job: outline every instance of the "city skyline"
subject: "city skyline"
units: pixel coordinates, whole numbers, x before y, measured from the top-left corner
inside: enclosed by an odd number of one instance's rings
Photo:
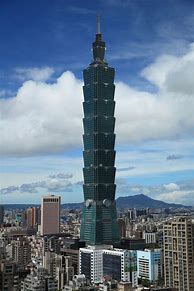
[[[116,115],[116,138],[117,197],[143,193],[153,198],[165,201],[194,205],[193,197],[194,193],[193,164],[194,157],[193,148],[193,125],[194,87],[192,81],[194,70],[193,14],[194,4],[190,1],[177,1],[167,0],[165,6],[160,2],[156,5],[155,1],[119,1],[109,0],[104,4],[100,0],[95,3],[70,1],[59,1],[55,3],[43,0],[38,3],[30,0],[27,5],[24,1],[2,1],[0,5],[0,28],[2,39],[0,50],[2,61],[0,72],[0,104],[1,120],[0,131],[2,135],[0,145],[1,163],[0,194],[2,203],[40,203],[41,196],[50,193],[61,195],[63,203],[83,201],[82,186],[82,105],[83,98],[82,89],[82,70],[90,60],[88,50],[96,30],[96,15],[100,11],[103,34],[107,44],[107,59],[116,69],[116,89],[115,96],[117,104]]]

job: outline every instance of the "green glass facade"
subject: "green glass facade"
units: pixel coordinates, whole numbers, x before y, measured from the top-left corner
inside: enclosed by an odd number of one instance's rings
[[[84,183],[83,187],[84,195],[84,202],[81,227],[81,239],[85,241],[89,245],[93,245],[112,244],[119,241],[119,236],[115,200],[115,192],[116,188],[115,181],[115,174],[116,168],[114,167],[115,159],[115,136],[114,132],[115,122],[114,111],[115,107],[114,94],[115,88],[114,81],[115,69],[108,66],[104,59],[105,49],[105,42],[102,41],[102,36],[99,31],[96,35],[96,39],[93,45],[93,62],[83,71],[84,83],[83,89],[84,95],[83,110],[84,108],[84,117],[83,121],[84,131],[83,139],[84,145],[84,150],[83,154],[84,160],[84,169],[83,167]]]

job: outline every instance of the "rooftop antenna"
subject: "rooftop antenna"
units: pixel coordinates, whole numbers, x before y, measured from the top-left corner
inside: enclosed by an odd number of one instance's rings
[[[97,34],[101,34],[100,29],[100,15],[98,13],[97,20]]]

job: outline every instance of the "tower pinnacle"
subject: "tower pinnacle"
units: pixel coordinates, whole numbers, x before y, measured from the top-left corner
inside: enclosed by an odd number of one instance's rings
[[[97,18],[97,34],[101,34],[100,29],[100,15],[98,13]]]

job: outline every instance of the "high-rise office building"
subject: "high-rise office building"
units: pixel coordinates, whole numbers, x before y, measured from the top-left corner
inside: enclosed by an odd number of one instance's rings
[[[50,196],[46,196],[42,197],[41,208],[41,235],[45,235],[56,234],[60,232],[60,196],[48,195]]]
[[[31,207],[27,209],[26,212],[26,224],[27,228],[33,228],[33,229],[37,228],[38,224],[39,213],[40,209],[37,207]]]
[[[116,169],[114,165],[115,161],[115,152],[114,148],[115,142],[115,136],[114,132],[115,122],[114,111],[115,107],[114,94],[115,89],[114,80],[115,70],[107,64],[104,58],[105,52],[105,43],[102,39],[102,35],[100,31],[100,24],[98,20],[98,29],[95,42],[93,44],[93,59],[91,64],[83,71],[84,81],[83,89],[84,95],[83,109],[84,107],[84,120],[83,118],[84,132],[83,138],[84,144],[84,167],[83,171],[84,177],[84,183],[83,187],[84,193],[84,203],[81,227],[81,239],[85,241],[89,245],[110,245],[119,240],[119,236],[115,200],[115,173]]]
[[[171,220],[164,225],[164,273],[165,285],[169,287],[174,287],[181,291],[194,291],[194,224],[191,219],[184,217],[180,217]]]

